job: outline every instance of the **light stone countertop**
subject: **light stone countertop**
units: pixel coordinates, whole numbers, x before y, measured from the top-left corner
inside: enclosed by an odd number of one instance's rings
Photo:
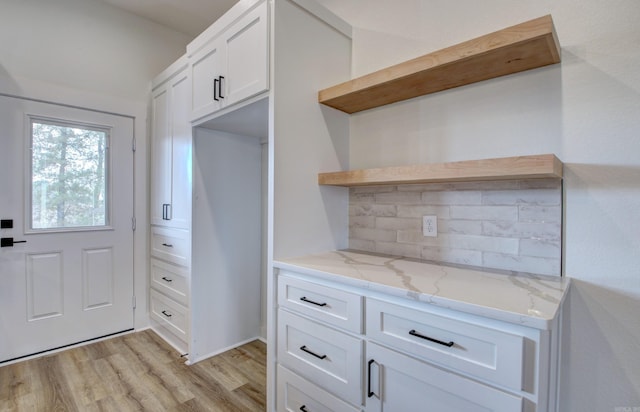
[[[277,260],[273,264],[277,268],[336,281],[348,285],[427,303],[480,316],[541,329],[549,329],[569,288],[569,279],[565,277],[552,277],[501,271],[492,271],[470,267],[444,265],[412,259],[350,251],[333,251],[324,253]]]

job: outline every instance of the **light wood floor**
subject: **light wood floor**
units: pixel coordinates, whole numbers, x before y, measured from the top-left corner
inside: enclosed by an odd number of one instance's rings
[[[0,367],[0,411],[52,412],[57,411],[112,411],[116,412],[139,411],[243,411],[264,411],[266,402],[266,347],[264,343],[256,341],[190,366],[185,365],[177,352],[150,330],[147,330],[99,342],[36,359]]]

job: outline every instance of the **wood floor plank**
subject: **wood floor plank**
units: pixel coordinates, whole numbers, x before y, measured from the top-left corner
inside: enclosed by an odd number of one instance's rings
[[[266,410],[266,344],[256,341],[191,366],[184,365],[184,358],[152,331],[148,330],[114,338],[35,359],[0,367],[0,412],[45,412],[56,411],[67,412],[80,411],[84,412],[175,411],[245,412]]]

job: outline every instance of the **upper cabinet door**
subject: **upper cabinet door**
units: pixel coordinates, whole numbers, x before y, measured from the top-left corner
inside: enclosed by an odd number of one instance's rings
[[[152,100],[152,122],[151,145],[151,166],[150,189],[150,219],[152,224],[163,224],[165,214],[167,207],[166,205],[171,203],[171,148],[172,144],[171,140],[170,119],[170,94],[167,83],[165,85],[153,91]]]
[[[171,203],[166,222],[166,226],[184,229],[190,229],[191,218],[192,180],[191,162],[192,152],[192,133],[190,121],[189,103],[191,96],[191,86],[188,76],[188,71],[186,69],[172,80],[170,88],[171,96],[171,129],[172,133],[171,162]]]
[[[151,224],[160,226],[190,229],[191,203],[191,125],[189,120],[190,112],[191,85],[189,81],[187,68],[183,69],[153,91],[152,114],[150,194],[150,204]]]
[[[220,82],[225,80],[224,61],[224,43],[218,39],[193,56],[191,63],[192,79],[192,120],[199,118],[221,109],[224,98],[224,92],[220,93],[221,86]]]
[[[245,16],[237,23],[225,32],[224,37],[227,55],[226,64],[227,77],[223,83],[226,90],[225,103],[228,105],[236,103],[258,94],[268,89],[268,39],[267,4],[265,2]]]
[[[190,60],[193,87],[191,120],[195,121],[267,90],[269,86],[269,60],[268,7],[267,2],[262,2],[222,32],[211,36],[211,40],[201,49],[194,53]]]

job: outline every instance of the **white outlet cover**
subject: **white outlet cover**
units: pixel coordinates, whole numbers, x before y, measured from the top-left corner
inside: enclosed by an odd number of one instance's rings
[[[423,236],[428,237],[437,237],[437,216],[423,216]]]

